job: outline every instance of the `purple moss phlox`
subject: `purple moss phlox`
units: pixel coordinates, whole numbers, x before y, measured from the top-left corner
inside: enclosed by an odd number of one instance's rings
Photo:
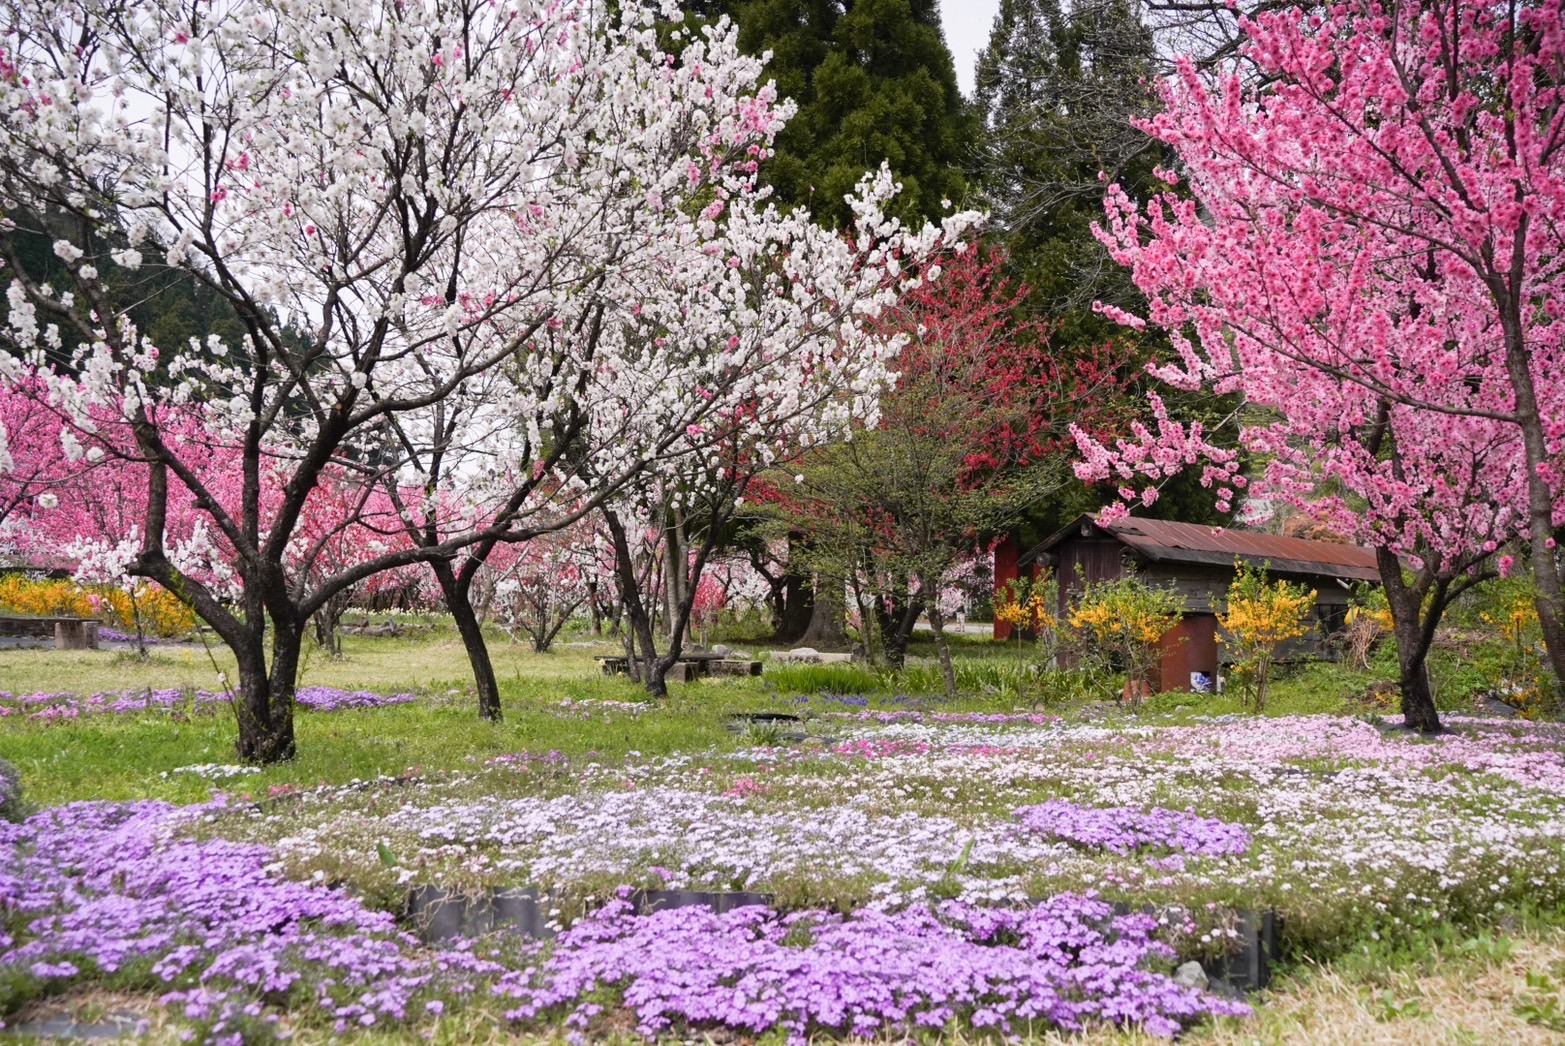
[[[814,910],[782,915],[760,906],[716,914],[705,908],[680,908],[637,917],[628,903],[614,903],[563,935],[539,968],[506,975],[494,989],[520,1002],[507,1016],[525,1022],[565,1011],[567,1026],[587,1028],[605,988],[617,988],[649,1038],[679,1026],[720,1026],[758,1034],[778,1026],[797,1042],[820,1030],[867,1037],[909,1026],[939,1029],[960,1016],[977,1026],[1019,1032],[1030,1023],[1076,1030],[1088,1022],[1139,1023],[1151,1033],[1172,1036],[1185,1024],[1208,1015],[1248,1015],[1248,1008],[1177,983],[1153,966],[1167,967],[1174,953],[1154,939],[1156,920],[1146,915],[1115,916],[1108,903],[1067,893],[1025,910],[986,909],[953,902],[890,913],[866,910],[843,916]]]
[[[1195,856],[1233,856],[1245,853],[1250,843],[1250,835],[1243,826],[1186,812],[1161,808],[1141,809],[1130,807],[1084,807],[1062,800],[1051,800],[1040,804],[1017,809],[1014,814],[1025,828],[1074,845],[1105,850],[1122,855],[1145,849],[1164,850]]]
[[[232,696],[229,691],[194,690],[174,688],[109,691],[82,696],[71,692],[18,694],[0,692],[0,716],[23,715],[35,720],[71,719],[94,714],[124,714],[148,711],[173,711],[193,707],[201,708],[230,703]],[[413,702],[416,697],[407,693],[384,695],[363,691],[348,691],[326,686],[303,686],[295,691],[295,700],[300,707],[317,711],[374,708]]]

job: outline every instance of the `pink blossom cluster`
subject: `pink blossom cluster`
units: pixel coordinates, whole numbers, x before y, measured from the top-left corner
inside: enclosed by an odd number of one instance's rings
[[[1351,0],[1319,11],[1288,7],[1243,19],[1241,49],[1253,80],[1226,66],[1202,69],[1188,59],[1159,87],[1165,110],[1141,125],[1178,157],[1178,171],[1162,172],[1173,188],[1142,202],[1111,186],[1099,236],[1148,298],[1147,320],[1167,332],[1175,352],[1152,371],[1172,388],[1239,395],[1246,405],[1239,441],[1263,467],[1249,492],[1252,513],[1278,502],[1322,520],[1339,533],[1401,555],[1412,565],[1460,571],[1518,537],[1552,562],[1552,528],[1565,521],[1565,352],[1565,275],[1548,261],[1560,254],[1565,178],[1558,72],[1565,50],[1558,0],[1505,12],[1478,4]],[[1197,423],[1181,424],[1153,397],[1153,427],[1138,425],[1111,446],[1078,431],[1083,479],[1116,482],[1125,501],[1151,505],[1166,478],[1196,465],[1224,510],[1247,488],[1235,451]],[[1111,317],[1140,328],[1146,321],[1104,306]]]

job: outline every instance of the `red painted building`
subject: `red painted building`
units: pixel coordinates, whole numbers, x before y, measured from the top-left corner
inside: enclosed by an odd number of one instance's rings
[[[997,591],[1024,573],[1033,578],[1048,568],[1059,581],[1058,616],[1063,617],[1084,582],[1114,580],[1133,570],[1152,585],[1172,588],[1185,597],[1187,610],[1183,621],[1163,639],[1158,690],[1188,690],[1197,672],[1215,681],[1221,660],[1216,614],[1234,577],[1236,560],[1267,568],[1272,577],[1305,583],[1317,592],[1316,631],[1286,652],[1299,656],[1318,652],[1324,638],[1341,627],[1348,606],[1349,584],[1359,581],[1379,582],[1373,550],[1358,546],[1224,528],[1132,517],[1103,527],[1086,515],[1025,552],[1012,535],[1001,541],[995,548],[994,576]],[[1011,626],[996,620],[993,633],[996,639],[1011,638]]]

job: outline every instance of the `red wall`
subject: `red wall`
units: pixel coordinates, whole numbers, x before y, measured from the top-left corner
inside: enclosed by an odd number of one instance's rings
[[[1161,639],[1161,653],[1157,691],[1189,691],[1191,672],[1199,671],[1207,673],[1215,683],[1217,667],[1216,621],[1215,615],[1203,613],[1189,613]]]
[[[1019,543],[1015,535],[1010,534],[1000,541],[994,548],[994,583],[996,595],[1005,590],[1008,584],[1019,576],[1018,564],[1020,553]],[[993,625],[993,637],[998,640],[1006,640],[1012,637],[1012,626],[995,618]]]

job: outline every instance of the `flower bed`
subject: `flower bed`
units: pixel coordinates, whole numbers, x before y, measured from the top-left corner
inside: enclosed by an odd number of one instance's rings
[[[564,1022],[584,1031],[609,1010],[628,1009],[643,1034],[716,1027],[758,1033],[779,1027],[797,1042],[818,1030],[863,1034],[962,1019],[977,1027],[1043,1025],[1077,1028],[1088,1022],[1135,1023],[1164,1036],[1205,1015],[1247,1013],[1247,1008],[1175,982],[1167,974],[1173,955],[1150,916],[1115,916],[1107,904],[1069,895],[1014,913],[953,904],[894,913],[806,911],[783,915],[758,906],[721,914],[689,908],[636,917],[624,902],[610,904],[545,947],[498,938],[481,947],[426,948],[343,890],[282,878],[263,846],[180,836],[203,812],[149,803],[73,803],[0,828],[0,969],[14,985],[54,991],[79,981],[158,992],[162,1003],[214,1042],[254,1041],[277,1023],[279,1001],[288,1000],[290,1022],[347,1028],[428,1022],[453,1005],[480,1005],[493,994],[507,998],[506,1019],[526,1025]]]
[[[1108,899],[1177,906],[1196,913],[1214,948],[1223,930],[1204,911],[1279,909],[1291,945],[1314,948],[1364,932],[1565,902],[1565,756],[1557,729],[1454,721],[1463,732],[1426,742],[1347,718],[1310,718],[1113,728],[1097,725],[855,723],[842,743],[619,762],[514,757],[473,772],[413,783],[391,795],[325,789],[312,793],[281,823],[258,813],[227,815],[219,830],[271,844],[296,875],[330,869],[388,897],[417,880],[478,887],[531,886],[560,895],[598,893],[619,884],[686,890],[742,890],[774,894],[785,905],[893,910],[949,896],[970,904],[1018,905],[1033,897],[1097,891]],[[379,858],[382,845],[398,858],[394,868]]]
[[[1452,718],[1453,734],[1425,740],[1343,717],[1086,723],[918,713],[882,719],[834,717],[831,742],[616,759],[554,751],[493,756],[459,772],[294,791],[285,802],[194,807],[77,805],[43,813],[0,838],[0,904],[7,913],[0,962],[39,992],[77,981],[166,994],[183,1018],[222,1036],[258,1028],[284,1004],[295,1027],[427,1022],[449,1007],[476,1008],[521,1030],[700,1035],[702,1029],[892,1035],[954,1017],[966,1027],[1012,1030],[1126,1019],[1165,1034],[1222,1006],[1169,980],[1173,957],[1221,961],[1241,937],[1234,912],[1278,910],[1286,949],[1320,958],[1372,934],[1565,902],[1565,729]],[[416,887],[476,897],[520,886],[559,936],[546,944],[499,936],[470,947],[418,944],[390,919]],[[613,898],[631,890],[767,894],[772,906],[634,912]],[[170,772],[237,782],[241,767],[194,765]],[[261,998],[252,984],[259,970],[277,989]]]

